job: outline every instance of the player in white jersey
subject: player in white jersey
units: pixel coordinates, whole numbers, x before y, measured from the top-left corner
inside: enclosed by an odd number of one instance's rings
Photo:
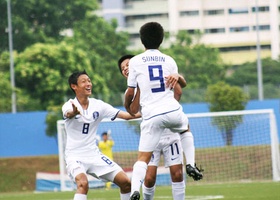
[[[86,72],[76,72],[71,75],[68,80],[70,88],[74,91],[76,97],[67,101],[62,107],[63,116],[65,119],[65,126],[67,137],[66,141],[65,156],[67,172],[72,179],[76,182],[77,188],[74,200],[86,200],[89,187],[86,173],[102,180],[113,182],[120,187],[120,192],[121,200],[125,200],[129,199],[131,187],[131,183],[129,178],[119,165],[100,152],[96,143],[96,133],[98,126],[102,119],[107,118],[111,118],[112,121],[116,118],[121,118],[127,120],[142,116],[138,113],[133,116],[128,113],[115,108],[108,104],[100,100],[89,97],[92,93],[92,83]]]
[[[139,87],[141,92],[140,97],[141,112],[143,120],[141,124],[141,134],[138,153],[138,159],[133,167],[131,191],[132,194],[131,199],[136,200],[140,199],[140,187],[145,177],[148,163],[149,162],[164,129],[169,129],[173,132],[179,132],[181,137],[182,146],[184,149],[188,147],[188,143],[186,134],[188,130],[188,119],[184,113],[181,106],[177,100],[175,100],[173,90],[174,85],[169,85],[167,80],[165,80],[168,76],[179,72],[175,61],[171,57],[160,52],[158,49],[164,37],[164,31],[161,25],[155,22],[150,22],[143,25],[140,30],[140,35],[141,41],[145,47],[146,51],[132,58],[129,63],[128,87],[125,96],[125,108],[129,113],[133,113],[130,108],[134,94],[135,87]],[[196,169],[194,165],[192,169]],[[201,179],[203,175],[200,173]]]
[[[172,189],[173,199],[180,200],[185,200],[185,185],[182,166],[183,162],[183,156],[181,144],[179,135],[173,133],[169,130],[165,129],[157,146],[153,152],[152,157],[148,165],[147,171],[144,183],[143,182],[142,187],[143,199],[148,200],[152,200],[154,196],[155,190],[155,186],[157,171],[161,155],[162,154],[164,158],[164,166],[169,167],[172,183]],[[135,55],[123,55],[118,61],[118,66],[121,73],[126,79],[128,75],[128,66],[129,60]],[[174,95],[177,100],[179,100],[182,93],[181,85],[183,87],[187,86],[184,78],[180,75],[176,74],[174,78],[180,77],[179,82],[183,85],[176,84],[174,91]],[[133,101],[134,106],[133,110],[139,110],[140,106],[139,105],[139,90],[138,88],[135,97]],[[195,153],[190,150],[188,153],[189,154]],[[193,140],[192,136],[191,138],[192,142]],[[188,160],[190,158],[188,155]]]

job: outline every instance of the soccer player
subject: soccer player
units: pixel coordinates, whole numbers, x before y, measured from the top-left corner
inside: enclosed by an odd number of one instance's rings
[[[113,182],[120,187],[120,194],[121,200],[125,200],[129,199],[131,187],[131,183],[129,178],[119,165],[100,152],[96,143],[96,133],[98,126],[102,119],[107,118],[111,118],[111,120],[118,118],[126,119],[127,120],[140,117],[139,113],[133,116],[126,112],[115,108],[108,104],[100,100],[90,97],[92,93],[92,84],[91,80],[85,71],[80,72],[75,72],[70,75],[68,81],[70,87],[75,94],[75,98],[67,101],[62,107],[62,112],[65,119],[65,126],[67,137],[65,151],[66,168],[69,175],[76,183],[77,189],[73,200],[86,200],[89,187],[87,176],[86,173],[100,179]]]
[[[113,153],[112,149],[114,145],[114,142],[111,136],[111,135],[110,131],[106,132],[103,132],[101,136],[102,136],[102,141],[98,142],[98,146],[102,153],[112,160],[113,160]],[[111,182],[107,182],[106,184],[106,188],[107,190],[111,188]]]
[[[185,185],[182,166],[183,162],[183,156],[181,144],[179,135],[173,133],[169,130],[166,129],[162,135],[160,140],[156,148],[153,152],[152,158],[148,164],[148,166],[144,184],[142,184],[142,189],[143,199],[148,200],[152,200],[154,196],[155,190],[155,184],[156,180],[157,170],[159,164],[161,153],[163,154],[165,167],[169,167],[171,176],[172,184],[172,189],[173,199],[180,200],[185,200]],[[127,79],[128,71],[128,66],[129,60],[135,55],[123,55],[118,61],[118,66],[121,73]],[[177,100],[179,100],[182,92],[181,86],[177,83],[174,89],[174,95]],[[138,102],[133,109],[139,111],[139,88],[137,94],[133,101],[137,101]],[[174,75],[174,79],[179,77],[183,88],[186,86],[186,82],[184,78],[179,75]]]
[[[140,30],[140,35],[141,41],[145,48],[145,52],[135,56],[129,61],[129,70],[127,83],[128,87],[125,96],[125,101],[124,105],[127,111],[132,114],[131,105],[132,104],[136,87],[140,87],[140,101],[142,117],[141,129],[141,133],[138,152],[138,161],[133,165],[131,196],[130,200],[136,200],[140,199],[140,195],[139,191],[146,174],[147,166],[151,158],[152,154],[160,140],[161,136],[165,129],[170,129],[171,131],[180,133],[183,150],[187,153],[189,130],[188,119],[184,113],[180,104],[174,97],[173,89],[175,85],[168,83],[170,75],[173,74],[178,73],[178,68],[175,61],[171,57],[160,52],[158,49],[163,40],[164,35],[164,31],[161,25],[156,22],[150,22],[143,25]],[[197,170],[195,166],[191,166],[192,168]],[[199,171],[199,175],[202,179],[202,175]]]

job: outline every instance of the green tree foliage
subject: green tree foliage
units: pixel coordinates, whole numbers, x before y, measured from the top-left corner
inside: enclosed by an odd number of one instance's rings
[[[230,84],[231,85],[241,86],[248,85],[257,85],[258,78],[257,77],[257,66],[256,62],[247,62],[249,63],[244,63],[244,64],[237,67],[232,70],[233,71],[232,75],[227,78],[226,82]],[[273,60],[270,58],[265,58],[267,59],[262,59],[262,63],[263,81],[264,84],[278,85],[279,87],[280,83],[280,79],[279,77],[280,71],[280,60]]]
[[[23,51],[27,47],[35,43],[42,42],[59,41],[63,39],[61,32],[66,29],[72,28],[74,22],[81,20],[85,17],[88,12],[91,12],[97,8],[97,0],[77,0],[73,1],[65,0],[11,0],[12,24],[13,33],[14,49],[18,51]],[[8,49],[8,34],[6,30],[8,26],[7,13],[7,0],[0,0],[0,18],[1,16],[0,25],[0,52]]]
[[[56,45],[54,44],[44,44],[38,43],[27,48],[24,52],[20,53],[16,60],[15,72],[16,74],[16,86],[26,92],[33,98],[39,100],[40,104],[40,108],[36,108],[39,110],[46,110],[49,106],[62,104],[68,96],[74,96],[68,85],[68,76],[74,71],[86,70],[93,81],[93,93],[102,94],[106,95],[108,92],[104,79],[94,72],[91,67],[88,55],[85,51],[62,42]]]
[[[45,121],[47,125],[46,130],[46,132],[47,136],[54,137],[58,136],[57,135],[57,121],[62,119],[62,105],[57,105],[59,106],[49,106],[47,110],[48,112],[47,116]]]
[[[244,110],[245,107],[249,99],[247,95],[237,86],[231,86],[223,82],[218,82],[217,84],[211,85],[207,88],[206,97],[206,101],[210,103],[210,111],[212,112],[225,111]],[[242,116],[223,116],[221,117],[215,117],[212,119],[212,123],[217,126],[222,133],[226,145],[232,145],[233,131],[243,120]]]
[[[218,49],[216,49],[206,45],[197,43],[194,44],[192,37],[188,33],[184,31],[180,31],[176,37],[176,41],[172,44],[170,48],[162,50],[173,57],[177,63],[179,71],[186,79],[188,84],[188,89],[206,88],[209,84],[213,84],[217,82],[225,79],[226,70],[228,66],[223,63],[220,57]],[[198,37],[197,35],[193,38]]]
[[[81,48],[87,52],[89,56],[93,70],[107,81],[107,84],[110,89],[110,103],[117,105],[116,99],[121,99],[120,96],[116,96],[115,94],[125,90],[126,86],[126,82],[123,78],[119,71],[117,63],[118,59],[125,54],[128,54],[126,49],[129,43],[128,38],[128,34],[121,32],[116,31],[117,26],[117,22],[115,20],[108,22],[104,19],[95,15],[89,15],[83,20],[79,21],[74,24],[74,38],[68,38],[67,42],[73,43],[77,47]]]

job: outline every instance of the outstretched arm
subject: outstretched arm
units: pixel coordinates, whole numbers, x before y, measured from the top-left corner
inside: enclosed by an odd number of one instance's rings
[[[72,103],[72,107],[73,109],[66,112],[64,117],[71,119],[71,118],[75,117],[75,116],[80,114],[80,112],[76,106],[75,106],[74,102],[70,102]]]
[[[137,114],[132,115],[127,112],[121,110],[121,112],[120,110],[116,117],[119,118],[127,120],[134,119],[142,117],[141,116],[140,112],[136,113]]]

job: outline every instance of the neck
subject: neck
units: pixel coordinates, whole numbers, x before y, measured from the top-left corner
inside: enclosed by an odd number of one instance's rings
[[[86,110],[88,107],[89,101],[88,97],[77,97],[78,100],[83,109]]]

